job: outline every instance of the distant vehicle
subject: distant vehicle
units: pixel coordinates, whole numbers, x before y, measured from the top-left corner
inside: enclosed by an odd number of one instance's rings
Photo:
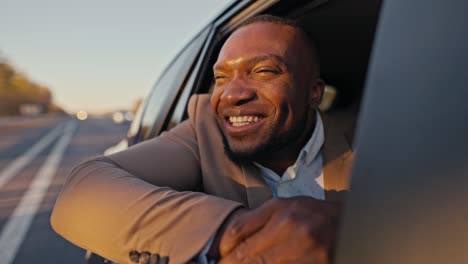
[[[112,119],[115,124],[123,124],[130,123],[132,120],[133,122],[133,113],[129,111],[116,111],[118,112],[114,112],[112,116]]]
[[[85,111],[81,110],[77,112],[76,115],[77,119],[81,120],[82,121],[86,120],[88,117],[88,113]]]
[[[21,115],[26,116],[35,116],[41,114],[45,112],[44,106],[39,104],[21,104],[19,107],[19,111]]]

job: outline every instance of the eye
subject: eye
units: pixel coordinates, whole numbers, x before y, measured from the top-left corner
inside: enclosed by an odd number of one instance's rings
[[[259,68],[255,68],[252,72],[255,76],[262,77],[273,77],[280,74],[281,72],[281,70],[277,68],[269,67],[257,67]]]
[[[214,79],[215,85],[220,85],[224,83],[228,77],[228,76],[224,74],[220,74],[216,73],[215,75],[214,73]]]
[[[213,74],[214,80],[219,80],[227,78],[227,74],[226,74],[222,72],[214,72]]]
[[[270,73],[274,73],[278,74],[282,72],[281,68],[274,66],[259,66],[261,67],[254,68],[253,72],[256,73],[260,73],[265,72]]]

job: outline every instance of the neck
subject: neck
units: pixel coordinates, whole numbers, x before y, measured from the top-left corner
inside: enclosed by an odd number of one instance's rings
[[[294,142],[286,144],[284,147],[271,151],[266,155],[259,159],[258,158],[256,162],[272,170],[279,175],[282,175],[287,168],[293,165],[296,161],[299,154],[301,150],[307,142],[311,137],[314,131],[316,124],[316,115],[315,110],[310,112],[304,119],[305,127],[298,128],[303,133],[293,133],[293,139],[296,138]]]

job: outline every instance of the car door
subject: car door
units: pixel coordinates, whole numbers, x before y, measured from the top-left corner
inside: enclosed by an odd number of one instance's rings
[[[335,264],[413,264],[468,263],[468,211],[466,203],[468,199],[468,51],[468,20],[466,16],[468,1],[416,0],[412,1],[393,0],[384,2],[369,70],[357,137],[358,145],[354,166],[350,194],[348,198],[336,256]]]

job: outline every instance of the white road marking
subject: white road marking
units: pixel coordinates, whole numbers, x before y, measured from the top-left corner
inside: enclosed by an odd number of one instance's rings
[[[68,145],[77,126],[77,122],[71,121],[65,127],[63,135],[56,144],[43,165],[39,170],[29,188],[8,220],[0,234],[0,257],[1,263],[8,264],[12,263],[31,225],[32,221],[53,178],[60,163],[64,153]]]
[[[7,166],[4,170],[0,172],[0,191],[3,186],[21,170],[27,165],[41,152],[47,147],[58,137],[62,130],[63,125],[58,125],[60,126],[55,127],[52,131],[42,138],[22,155],[17,158]]]

